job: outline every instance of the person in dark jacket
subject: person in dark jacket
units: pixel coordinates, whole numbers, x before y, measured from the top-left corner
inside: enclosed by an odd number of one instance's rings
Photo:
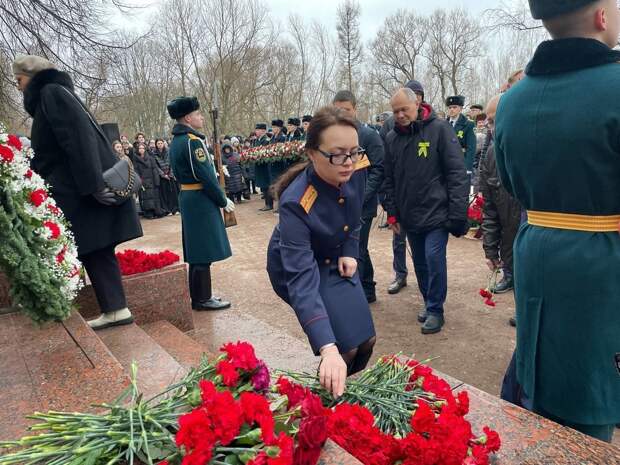
[[[140,205],[144,218],[149,219],[159,218],[165,215],[161,207],[160,192],[160,180],[164,173],[159,168],[154,158],[148,154],[146,145],[139,142],[136,146],[136,155],[134,159],[134,166],[142,181],[142,187],[139,194]]]
[[[502,272],[502,279],[492,291],[499,294],[507,292],[513,289],[513,245],[521,220],[521,206],[503,187],[497,171],[494,148],[492,143],[487,151],[486,155],[480,166],[480,190],[484,198],[482,230],[483,234],[483,247],[489,268],[493,270],[501,268]],[[492,124],[499,99],[497,95],[489,103],[487,112],[489,124]]]
[[[407,278],[408,274],[407,263],[407,237],[405,231],[399,234],[393,233],[392,243],[393,255],[393,262],[394,280],[388,285],[388,293],[392,295],[399,293],[401,289],[407,286]],[[416,80],[409,80],[404,87],[411,89],[415,94],[420,105],[418,115],[418,119],[422,119],[422,109],[425,108],[421,105],[424,101],[424,89],[421,83]],[[382,125],[379,133],[384,145],[387,134],[394,128],[395,122],[394,115],[388,111],[382,114]],[[380,189],[380,198],[385,198],[383,188]]]
[[[292,166],[273,187],[279,197],[280,215],[268,246],[267,269],[272,286],[277,295],[294,309],[300,324],[308,337],[313,353],[322,357],[318,370],[321,384],[337,398],[344,392],[346,376],[362,370],[369,361],[376,339],[372,316],[356,271],[360,236],[362,207],[366,185],[367,166],[359,146],[356,122],[341,110],[330,105],[317,112],[308,130],[306,148],[309,161]]]
[[[228,174],[225,178],[225,185],[227,197],[233,201],[239,203],[242,201],[242,195],[244,187],[242,176],[242,171],[240,163],[240,155],[234,150],[232,145],[228,144],[224,144],[222,147],[222,157],[223,165],[227,167]]]
[[[150,154],[154,158],[161,173],[160,188],[160,201],[162,209],[165,214],[170,214],[175,215],[179,210],[178,200],[179,190],[179,186],[171,169],[168,150],[164,139],[156,139],[155,144],[155,148]]]
[[[378,200],[378,192],[383,183],[384,177],[384,168],[383,164],[384,152],[383,143],[379,135],[375,130],[364,125],[357,120],[356,106],[357,102],[353,93],[347,90],[338,91],[333,100],[333,105],[345,111],[348,116],[357,121],[359,144],[366,154],[365,162],[369,163],[367,179],[361,218],[362,227],[360,233],[360,245],[358,265],[360,279],[368,302],[371,303],[376,301],[376,296],[373,265],[368,250],[368,244],[373,218],[377,216]]]
[[[24,107],[33,119],[31,136],[33,149],[35,153],[31,166],[50,185],[50,192],[69,222],[77,244],[78,257],[83,264],[90,278],[102,315],[88,324],[95,329],[131,323],[133,318],[127,306],[121,275],[114,249],[119,244],[142,236],[142,229],[132,201],[126,201],[118,205],[113,205],[115,195],[105,186],[102,173],[113,166],[118,160],[111,148],[111,143],[75,93],[73,83],[69,75],[56,69],[52,63],[40,57],[21,55],[14,60],[13,69],[19,88],[24,93]]]
[[[459,142],[449,124],[444,120],[437,119],[429,106],[422,104],[422,118],[418,120],[419,104],[415,93],[410,88],[403,88],[396,92],[391,100],[396,123],[393,130],[386,136],[385,164],[385,186],[388,221],[395,232],[405,231],[413,250],[413,260],[419,287],[424,299],[426,308],[417,317],[423,324],[421,330],[423,334],[439,333],[444,323],[443,308],[447,293],[447,272],[446,249],[449,234],[459,237],[467,232],[468,181]]]
[[[269,190],[271,183],[270,164],[265,162],[255,164],[255,170],[256,186],[260,188],[265,205],[258,211],[268,211],[273,210],[273,199]],[[257,147],[269,145],[271,139],[267,133],[267,125],[264,123],[257,123],[255,131],[256,137],[253,147]]]
[[[284,124],[283,120],[279,119],[273,119],[272,122],[272,128],[273,134],[270,141],[270,144],[275,144],[282,143],[287,141],[287,135],[284,129]],[[271,183],[274,183],[281,174],[288,169],[289,165],[287,161],[275,161],[269,164],[270,175]]]
[[[301,122],[303,135],[302,136],[301,140],[305,142],[307,135],[307,131],[311,121],[312,121],[313,116],[311,115],[304,115]]]
[[[460,96],[451,96],[446,99],[446,105],[448,109],[448,115],[447,119],[453,128],[459,140],[464,158],[467,172],[470,178],[470,184],[473,180],[472,176],[473,174],[474,166],[477,142],[474,130],[475,124],[467,118],[462,112],[465,102],[465,97]]]
[[[288,118],[287,125],[288,132],[286,136],[286,141],[298,141],[302,140],[303,136],[303,131],[300,127],[301,123],[299,118],[296,117]]]
[[[256,167],[255,163],[243,163],[241,166],[243,178],[246,187],[244,192],[244,196],[248,199],[250,198],[251,194],[256,194]],[[248,150],[252,147],[252,142],[250,139],[246,139],[243,145],[243,151]]]

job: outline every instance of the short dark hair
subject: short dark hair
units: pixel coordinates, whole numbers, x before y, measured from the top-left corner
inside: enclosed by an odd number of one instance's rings
[[[357,102],[356,98],[352,92],[348,90],[339,90],[335,95],[333,99],[332,103],[341,102],[350,102],[354,108],[357,106]]]

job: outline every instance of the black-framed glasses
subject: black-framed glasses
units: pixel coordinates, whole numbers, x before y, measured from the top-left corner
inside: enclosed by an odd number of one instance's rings
[[[336,165],[345,165],[347,158],[350,158],[353,165],[363,158],[366,154],[364,149],[359,148],[348,153],[333,154],[322,150],[321,149],[317,149],[322,155],[329,159],[330,163]]]

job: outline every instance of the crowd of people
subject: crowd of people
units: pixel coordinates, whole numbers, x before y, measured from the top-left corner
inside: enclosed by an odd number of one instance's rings
[[[445,324],[444,305],[448,290],[446,247],[450,236],[461,237],[469,230],[468,203],[479,194],[484,198],[482,233],[484,258],[491,271],[503,275],[492,292],[515,290],[517,347],[504,379],[502,398],[609,443],[620,418],[620,265],[620,134],[617,96],[609,91],[620,78],[620,52],[615,50],[620,32],[620,13],[616,0],[529,0],[533,18],[541,20],[553,39],[540,44],[525,71],[515,72],[485,107],[457,95],[446,98],[444,115],[426,102],[423,84],[413,79],[394,92],[389,102],[391,112],[382,113],[371,125],[358,121],[356,96],[349,90],[337,91],[330,105],[302,118],[273,119],[270,126],[259,121],[249,138],[227,137],[221,142],[227,188],[221,189],[207,137],[203,134],[204,120],[196,97],[180,97],[168,102],[167,110],[174,123],[172,140],[147,140],[139,133],[132,145],[125,137],[113,143],[116,159],[128,157],[143,181],[138,201],[145,219],[181,211],[184,258],[189,265],[189,286],[193,310],[224,310],[232,304],[212,295],[210,265],[232,255],[221,211],[231,214],[239,202],[259,189],[266,202],[262,210],[280,212],[268,246],[267,271],[275,294],[292,307],[317,356],[321,383],[337,397],[343,393],[347,376],[365,368],[377,340],[370,305],[376,300],[374,272],[368,249],[370,226],[381,204],[393,233],[394,279],[387,292],[394,295],[407,284],[406,250],[409,243],[418,287],[424,302],[417,315],[422,334],[438,334]],[[113,247],[142,235],[133,202],[116,201],[101,173],[115,165],[108,141],[75,93],[70,77],[42,58],[25,55],[12,66],[28,112],[33,118],[34,168],[51,184],[51,192],[71,223],[80,258],[88,272],[103,314],[89,323],[95,330],[134,321],[127,306]],[[289,141],[305,140],[305,160],[293,164],[280,160],[252,165],[240,164],[240,150]],[[65,136],[77,128],[82,136],[74,140]],[[597,109],[596,117],[584,118],[591,108]]]

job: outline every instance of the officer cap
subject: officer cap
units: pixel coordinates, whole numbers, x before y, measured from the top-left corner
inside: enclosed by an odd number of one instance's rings
[[[255,127],[256,130],[265,130],[267,129],[267,125],[264,123],[257,123]]]
[[[446,106],[452,106],[454,105],[463,107],[465,104],[465,97],[463,96],[457,95],[459,96],[451,96],[446,99]]]
[[[175,98],[168,102],[167,109],[169,114],[172,119],[178,119],[183,117],[201,108],[198,99],[195,97],[190,97],[184,96]]]
[[[547,20],[557,16],[572,12],[595,2],[597,0],[529,0],[529,4],[532,16],[534,19]]]
[[[410,89],[414,92],[416,93],[420,93],[424,96],[424,90],[422,85],[419,81],[415,80],[409,80],[405,85],[405,87]]]
[[[283,128],[284,126],[284,122],[280,119],[275,119],[271,121],[272,126]]]
[[[302,122],[311,122],[312,118],[312,115],[304,115],[302,118]]]
[[[481,111],[484,109],[482,105],[478,104],[472,104],[471,106],[470,104],[470,109],[477,109]]]
[[[300,119],[296,117],[291,117],[293,118],[289,118],[287,122],[288,125],[300,126]]]

